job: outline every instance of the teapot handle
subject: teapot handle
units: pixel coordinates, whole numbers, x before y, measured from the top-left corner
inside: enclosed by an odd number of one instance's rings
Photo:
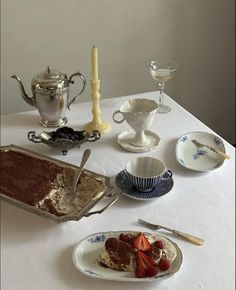
[[[68,103],[67,107],[70,111],[70,106],[73,102],[77,100],[77,98],[81,95],[85,88],[86,84],[86,80],[85,77],[79,72],[75,72],[77,73],[73,73],[69,78],[68,82],[74,84],[74,81],[71,79],[76,76],[78,76],[81,80],[82,78],[83,83],[83,86],[79,93]]]

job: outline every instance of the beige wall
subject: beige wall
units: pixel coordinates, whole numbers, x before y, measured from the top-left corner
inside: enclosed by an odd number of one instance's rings
[[[180,64],[180,68],[175,78],[168,83],[166,92],[189,111],[230,142],[235,143],[235,80],[234,67],[235,61],[234,48],[234,23],[235,19],[234,8],[234,0],[78,0],[1,0],[1,110],[3,114],[20,111],[30,110],[34,109],[26,104],[20,96],[17,82],[9,77],[14,73],[18,74],[22,79],[30,95],[30,82],[33,76],[50,65],[57,70],[70,74],[79,70],[90,80],[90,48],[95,44],[99,49],[99,73],[101,80],[101,97],[106,98],[155,90],[157,86],[149,76],[145,67],[145,63],[152,59],[162,58],[175,60]],[[90,90],[88,86],[80,101],[90,100]]]

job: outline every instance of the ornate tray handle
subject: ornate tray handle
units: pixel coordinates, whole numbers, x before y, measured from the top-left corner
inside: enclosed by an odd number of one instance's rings
[[[100,139],[101,135],[99,131],[97,130],[93,130],[91,134],[88,135],[87,140],[89,142],[93,142]]]
[[[41,138],[40,137],[35,135],[35,131],[29,131],[28,134],[28,139],[33,142],[35,143],[39,143],[43,142]]]
[[[104,207],[100,210],[95,211],[86,213],[84,216],[84,217],[88,217],[94,214],[99,214],[103,213],[106,209],[110,207],[119,199],[120,195],[119,193],[116,194],[111,196],[110,198],[113,197],[115,198],[113,199]]]
[[[105,196],[110,199],[112,199],[108,202],[109,203],[102,208],[102,209],[94,211],[89,212],[89,208],[88,211],[88,212],[76,215],[64,217],[59,218],[57,221],[59,223],[67,221],[77,221],[81,219],[83,217],[90,217],[90,216],[95,214],[99,214],[103,213],[106,209],[110,207],[119,199],[120,195],[120,193],[117,193],[113,195],[112,196],[108,194],[106,195]]]
[[[31,141],[35,143],[43,143],[53,148],[57,148],[57,149],[61,150],[63,155],[66,155],[69,149],[71,149],[75,147],[80,147],[80,145],[86,142],[94,142],[100,139],[101,135],[99,131],[95,130],[94,130],[90,133],[86,131],[75,131],[80,134],[80,139],[78,140],[73,140],[63,137],[59,137],[55,138],[55,132],[42,132],[37,136],[36,137],[35,131],[29,131],[28,133],[28,137],[29,141]],[[71,130],[75,132],[72,128],[68,128],[64,130]],[[63,128],[59,129],[62,130]]]

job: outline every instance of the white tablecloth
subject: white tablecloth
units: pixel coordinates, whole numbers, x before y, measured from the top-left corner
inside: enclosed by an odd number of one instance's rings
[[[83,218],[77,222],[69,222],[58,224],[27,212],[5,202],[1,201],[1,290],[30,290],[34,289],[61,290],[77,289],[115,290],[119,289],[126,290],[130,289],[141,290],[145,289],[174,290],[235,290],[234,284],[235,274],[234,262],[235,258],[235,223],[234,219],[235,207],[235,148],[224,140],[225,148],[231,159],[224,162],[223,166],[210,172],[204,173],[199,173],[187,170],[177,163],[175,156],[175,147],[178,137],[187,132],[197,131],[214,132],[167,96],[164,101],[172,107],[171,112],[167,114],[157,115],[151,128],[155,132],[161,137],[161,141],[157,149],[147,153],[133,153],[125,151],[116,143],[118,133],[128,129],[127,123],[117,124],[112,121],[112,113],[117,110],[123,101],[136,97],[155,99],[156,92],[103,100],[100,103],[102,119],[111,123],[112,130],[95,143],[87,143],[78,148],[69,151],[68,155],[64,156],[43,144],[34,144],[27,139],[27,131],[34,130],[39,133],[45,130],[39,123],[39,115],[37,111],[33,111],[1,116],[1,145],[15,144],[39,153],[74,164],[79,165],[83,150],[91,147],[92,155],[86,166],[87,169],[113,177],[124,168],[124,164],[130,159],[139,156],[152,156],[164,161],[167,167],[173,171],[174,187],[168,194],[153,201],[145,202],[130,199],[123,196],[110,208],[100,215]],[[83,238],[94,233],[104,231],[135,230],[140,231],[147,230],[136,223],[138,218],[142,218],[152,222],[161,224],[202,237],[205,241],[204,246],[198,246],[172,236],[167,235],[179,245],[183,253],[183,263],[179,271],[169,278],[159,281],[144,283],[133,283],[108,281],[90,278],[80,273],[74,266],[72,260],[72,252],[75,245]],[[92,119],[92,103],[73,104],[70,111],[66,111],[69,121],[67,125],[76,129],[83,129],[84,125]],[[102,207],[104,200],[97,207]]]

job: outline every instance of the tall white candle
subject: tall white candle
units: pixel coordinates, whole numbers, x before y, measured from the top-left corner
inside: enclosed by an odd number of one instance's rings
[[[93,45],[91,54],[92,62],[92,79],[93,81],[97,81],[98,79],[98,49],[94,46]]]

